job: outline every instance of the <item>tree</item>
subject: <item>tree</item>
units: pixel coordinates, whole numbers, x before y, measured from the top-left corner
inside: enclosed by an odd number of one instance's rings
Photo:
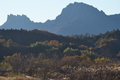
[[[49,44],[52,45],[56,45],[56,46],[60,43],[56,40],[50,40]]]
[[[6,43],[6,47],[13,47],[14,46],[14,42],[10,39],[8,39]]]
[[[50,49],[46,49],[46,55],[53,59],[54,59],[55,55],[57,58],[60,57],[58,58],[62,57],[60,50],[56,47],[51,47]]]
[[[11,65],[10,64],[5,62],[1,62],[0,65],[0,72],[1,74],[0,75],[3,76],[4,74],[5,73],[11,71]]]
[[[84,67],[88,67],[94,63],[92,62],[91,58],[84,54],[83,53],[80,57],[80,64],[79,65]]]
[[[48,59],[45,59],[38,62],[38,64],[39,67],[37,69],[37,76],[41,78],[43,80],[48,80],[50,74],[52,74],[53,70],[52,69],[52,65],[53,65],[52,61]]]
[[[78,67],[81,59],[80,60],[80,56],[76,55],[77,56],[67,56],[63,57],[60,63],[62,71],[66,74],[67,73],[69,73],[74,70]]]
[[[21,53],[15,53],[17,54],[13,54],[12,56],[5,56],[4,58],[4,62],[10,64],[12,67],[13,72],[18,72],[18,71],[22,66],[22,62],[23,64],[22,59]]]
[[[65,56],[69,56],[80,55],[80,53],[78,49],[75,49],[67,47],[63,52]]]
[[[97,54],[91,51],[87,50],[80,50],[81,54],[81,55],[85,55],[91,58],[95,58]]]

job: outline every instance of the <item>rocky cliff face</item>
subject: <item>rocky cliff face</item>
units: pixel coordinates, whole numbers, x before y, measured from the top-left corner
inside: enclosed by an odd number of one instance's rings
[[[16,15],[10,14],[9,16],[8,14],[7,21],[0,27],[6,29],[12,29],[10,28],[15,29],[22,29],[20,28],[25,29],[29,30],[34,29],[41,25],[43,23],[36,23],[32,21],[25,15]]]
[[[80,3],[74,2],[76,3],[70,4],[62,10],[61,14],[57,16],[55,20],[48,20],[44,23],[36,23],[30,20],[27,16],[23,15],[8,15],[8,17],[7,21],[0,27],[6,29],[12,29],[10,28],[16,29],[20,29],[20,28],[29,30],[33,29],[46,30],[50,32],[57,33],[55,34],[68,35],[83,34],[87,33],[94,34],[104,33],[104,32],[119,28],[120,28],[120,14],[110,15],[106,15],[103,11],[99,11],[98,9],[92,6],[84,3]]]

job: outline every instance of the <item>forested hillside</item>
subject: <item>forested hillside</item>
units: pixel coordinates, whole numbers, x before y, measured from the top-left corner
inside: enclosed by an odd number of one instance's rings
[[[49,52],[50,55],[50,49],[51,51],[55,48],[57,51],[58,49],[58,53],[56,52],[58,55],[62,54],[67,55],[64,52],[64,50],[68,48],[73,49],[77,49],[79,53],[80,50],[89,50],[95,52],[99,56],[111,57],[110,58],[116,57],[117,54],[119,54],[120,44],[120,30],[115,30],[106,32],[105,34],[93,35],[85,34],[87,35],[80,35],[66,36],[58,35],[51,33],[50,33],[46,31],[36,30],[38,29],[28,31],[26,30],[20,29],[22,30],[15,30],[11,29],[7,30],[1,29],[3,30],[0,30],[0,48],[2,53],[0,55],[4,55],[2,57],[5,55],[8,55],[16,53],[22,53],[24,54],[29,53],[33,53],[38,54],[42,52],[46,52],[45,53]],[[52,53],[53,55],[54,49]]]
[[[84,39],[88,37],[83,35],[84,36],[80,36],[84,38],[79,38],[72,36],[67,36],[57,35],[53,33],[47,32],[49,31],[41,30],[36,30],[38,29],[30,30],[23,30],[25,29],[18,30],[10,29],[6,30],[2,29],[1,31],[0,29],[0,36],[1,34],[0,38],[3,39],[7,39],[5,40],[11,39],[15,42],[21,45],[25,45],[28,46],[32,43],[45,41],[56,40],[57,40],[62,43],[71,43],[80,44],[91,45],[91,43],[86,39]]]
[[[83,76],[87,75],[92,76],[94,75],[95,77],[91,78],[93,80],[97,79],[95,78],[96,77],[99,77],[99,68],[104,64],[106,64],[110,66],[111,67],[111,63],[114,63],[118,61],[119,61],[120,57],[120,30],[117,30],[109,31],[103,34],[95,35],[88,35],[90,34],[82,35],[65,36],[57,35],[46,31],[36,30],[38,29],[32,30],[26,30],[20,29],[22,30],[11,29],[7,30],[1,29],[0,32],[0,58],[1,62],[0,65],[0,69],[9,69],[13,71],[11,72],[15,72],[21,74],[26,74],[30,76],[39,77],[43,79],[43,80],[47,80],[49,78],[54,78],[58,79],[60,78],[64,78],[65,75],[72,80],[84,80],[84,77],[80,77],[76,74],[79,74]],[[97,68],[95,68],[98,72],[98,74],[95,75],[91,73],[92,74],[82,74],[78,71],[84,70],[83,71],[83,73],[85,73],[84,71],[89,72],[87,69],[89,68],[94,72],[90,67],[93,66]],[[109,71],[108,67],[104,66],[105,67],[100,70],[108,68],[106,69]],[[111,72],[112,75],[114,72],[114,70],[109,72]],[[102,72],[103,74],[107,75],[107,71],[106,73]],[[78,78],[73,78],[76,76]],[[0,74],[3,75],[7,75],[5,74]],[[98,67],[96,66],[101,65]],[[120,79],[115,79],[118,80]]]

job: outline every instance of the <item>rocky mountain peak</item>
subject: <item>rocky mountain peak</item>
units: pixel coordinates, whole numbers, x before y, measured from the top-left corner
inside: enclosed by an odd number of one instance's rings
[[[77,17],[78,19],[78,17],[81,18],[79,17],[85,18],[99,16],[103,15],[103,16],[107,15],[102,11],[97,10],[99,9],[93,7],[93,6],[83,3],[81,3],[75,2],[70,4],[62,10],[61,14],[56,17],[56,20],[60,21],[60,20],[64,21],[68,21],[69,20]]]
[[[0,25],[0,29],[12,29],[10,28],[17,29],[24,29],[31,30],[33,29],[46,30],[53,33],[64,35],[68,35],[83,34],[87,33],[94,34],[104,33],[104,32],[119,28],[120,24],[120,14],[116,15],[109,15],[109,16],[105,14],[101,9],[101,11],[94,7],[90,5],[84,3],[80,3],[77,2],[73,3],[72,3],[67,6],[62,10],[61,14],[57,16],[55,20],[48,20],[44,23],[36,23],[32,21],[25,15],[14,15],[12,14],[8,15],[8,18],[6,22],[1,26]]]
[[[27,21],[31,21],[27,16],[23,14],[21,15],[16,15],[10,14],[9,16],[8,14],[7,21],[16,21],[14,22],[18,21],[20,22]]]

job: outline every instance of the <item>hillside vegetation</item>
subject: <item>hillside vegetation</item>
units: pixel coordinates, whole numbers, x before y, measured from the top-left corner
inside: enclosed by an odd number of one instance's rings
[[[26,30],[20,29],[22,30],[11,29],[7,30],[1,29],[0,32],[0,61],[1,59],[0,66],[0,75],[3,76],[10,76],[14,74],[21,75],[25,74],[24,75],[42,79],[43,80],[53,79],[58,80],[58,79],[65,80],[90,80],[88,79],[97,80],[119,80],[120,71],[119,67],[119,63],[117,63],[120,59],[120,52],[119,54],[120,48],[120,30],[117,30],[109,31],[103,34],[95,35],[88,35],[90,34],[83,35],[79,35],[67,36],[57,35],[46,31],[36,30],[38,29],[32,30]]]

